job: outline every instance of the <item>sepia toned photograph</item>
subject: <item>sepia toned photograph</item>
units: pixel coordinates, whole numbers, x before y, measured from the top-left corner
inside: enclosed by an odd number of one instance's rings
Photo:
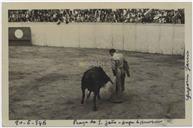
[[[58,3],[62,6],[53,6],[49,3],[47,7],[38,8],[34,7],[39,3],[33,3],[31,7],[29,2],[26,7],[12,4],[6,8],[6,17],[8,37],[7,50],[7,70],[8,86],[7,84],[8,95],[7,108],[9,120],[16,120],[15,125],[21,120],[94,120],[111,119],[117,120],[160,119],[170,120],[181,119],[183,120],[187,118],[186,101],[190,102],[191,98],[187,93],[187,84],[185,67],[187,56],[191,51],[187,50],[186,33],[185,27],[187,18],[186,9],[184,5],[180,6],[161,7],[157,6],[124,6],[107,3],[103,6],[93,4],[82,6],[69,6],[64,3]],[[79,123],[75,121],[72,123]]]

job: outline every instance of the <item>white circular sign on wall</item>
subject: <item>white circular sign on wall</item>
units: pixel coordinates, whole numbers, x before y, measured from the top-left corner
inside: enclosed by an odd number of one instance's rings
[[[15,32],[15,37],[19,39],[21,39],[23,36],[23,31],[21,29],[17,29]]]

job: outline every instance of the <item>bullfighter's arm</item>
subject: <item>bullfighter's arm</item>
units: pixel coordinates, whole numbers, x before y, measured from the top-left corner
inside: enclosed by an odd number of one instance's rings
[[[130,77],[130,72],[128,63],[124,58],[124,70],[125,70],[128,77]]]
[[[111,61],[112,71],[114,76],[116,76],[116,61],[112,59]]]

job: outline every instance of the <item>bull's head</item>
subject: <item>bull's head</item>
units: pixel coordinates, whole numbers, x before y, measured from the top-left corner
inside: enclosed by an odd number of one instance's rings
[[[103,76],[105,84],[106,83],[109,81],[113,84],[112,80],[110,78],[105,72],[102,67],[99,66],[99,70],[100,70]]]

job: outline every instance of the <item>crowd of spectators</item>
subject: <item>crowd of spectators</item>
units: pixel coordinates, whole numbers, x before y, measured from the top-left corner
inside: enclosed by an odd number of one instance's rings
[[[8,18],[9,22],[63,22],[67,23],[80,22],[99,22],[118,23],[169,23],[180,24],[184,24],[184,9],[172,9],[168,10],[158,9],[42,9],[40,10],[34,9],[32,10],[9,10],[8,14]]]

